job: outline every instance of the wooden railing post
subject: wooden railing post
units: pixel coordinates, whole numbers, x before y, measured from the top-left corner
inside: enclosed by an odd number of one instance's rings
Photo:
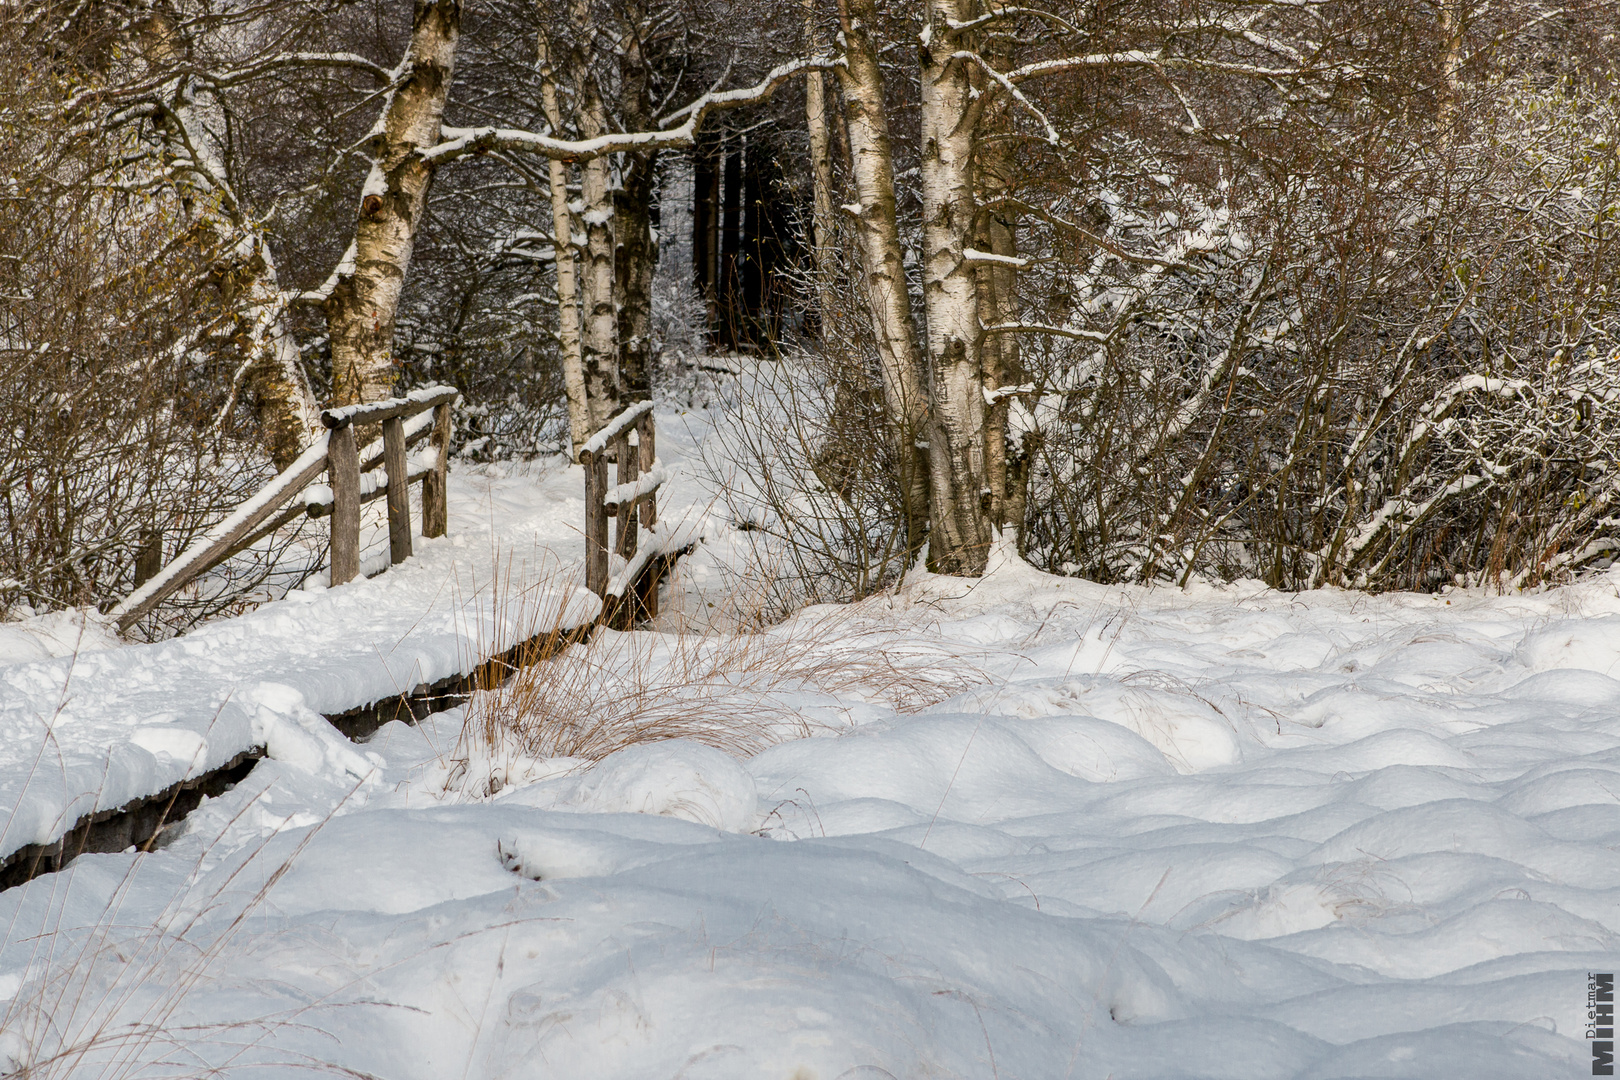
[[[331,432],[327,461],[329,478],[333,496],[330,532],[330,584],[335,587],[354,579],[359,573],[360,484],[359,457],[353,424],[344,424]]]
[[[408,473],[403,419],[397,415],[384,420],[382,424],[385,475],[387,479],[387,504],[390,544],[390,565],[398,565],[410,557],[412,550]]]
[[[423,478],[423,534],[425,538],[443,537],[447,532],[447,465],[451,431],[451,409],[449,404],[442,404],[434,407],[434,433],[432,437],[437,453],[435,467]]]
[[[638,435],[640,467],[642,473],[651,472],[656,461],[655,426],[653,415],[649,413],[638,419],[636,431]],[[640,515],[642,527],[650,529],[657,523],[656,494],[652,494],[642,501]]]
[[[656,461],[655,424],[653,414],[649,412],[637,421],[638,456],[641,470],[645,473],[652,470]],[[651,619],[658,615],[658,575],[655,562],[653,571],[645,575],[635,588],[635,601],[640,618]],[[657,521],[656,496],[656,491],[642,500],[640,508],[640,524],[650,532]]]
[[[142,530],[140,536],[140,547],[137,552],[134,568],[134,583],[137,588],[154,577],[161,571],[163,564],[163,542],[161,530],[154,526]]]
[[[586,493],[585,498],[585,567],[586,587],[600,597],[605,597],[609,580],[608,539],[607,511],[604,503],[607,487],[607,474],[605,451],[596,454],[587,450],[581,454],[585,472]]]
[[[622,557],[627,559],[635,554],[638,540],[635,503],[619,505],[616,517],[614,550]],[[621,485],[634,482],[639,475],[638,454],[629,445],[629,433],[625,432],[616,441],[616,484]]]

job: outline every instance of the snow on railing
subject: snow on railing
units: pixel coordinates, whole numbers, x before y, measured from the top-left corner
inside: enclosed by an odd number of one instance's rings
[[[607,506],[616,508],[621,505],[629,504],[651,495],[668,479],[667,474],[660,462],[654,462],[652,469],[633,481],[620,484],[608,489],[604,496],[603,501]]]
[[[651,415],[654,406],[650,400],[629,407],[611,419],[581,447],[580,454],[600,455],[610,444],[643,418]]]

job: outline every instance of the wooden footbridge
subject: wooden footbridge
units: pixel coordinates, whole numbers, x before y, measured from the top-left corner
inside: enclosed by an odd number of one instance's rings
[[[330,520],[329,581],[335,588],[360,575],[361,506],[375,499],[387,498],[389,565],[401,564],[414,553],[409,485],[421,482],[422,537],[444,537],[448,528],[446,485],[452,409],[460,397],[454,388],[438,386],[417,390],[404,397],[326,410],[320,415],[325,432],[290,466],[148,579],[109,613],[124,633],[174,594],[210,570],[302,516]],[[605,423],[578,451],[585,471],[584,584],[604,602],[597,621],[622,629],[657,614],[657,582],[683,550],[671,547],[657,531],[657,492],[667,477],[657,456],[652,402],[631,405]],[[361,449],[356,432],[380,425],[380,437]],[[622,568],[610,573],[613,554],[622,560]],[[609,465],[616,466],[615,482],[609,486]],[[616,520],[610,545],[609,518]]]

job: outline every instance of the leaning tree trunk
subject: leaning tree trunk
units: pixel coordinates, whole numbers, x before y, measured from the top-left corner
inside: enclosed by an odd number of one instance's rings
[[[202,185],[183,172],[180,181],[184,205],[214,218],[222,248],[231,252],[228,270],[219,275],[234,309],[237,338],[247,355],[246,385],[252,398],[264,448],[279,469],[296,460],[318,427],[318,409],[302,368],[299,350],[289,324],[286,296],[280,288],[274,260],[260,226],[244,213],[231,187],[218,132],[224,130],[224,117],[213,94],[181,77],[164,135],[177,143],[175,159],[189,161],[191,171],[208,176]],[[156,9],[134,39],[155,70],[184,66],[188,47],[170,14]]]
[[[932,376],[932,422],[930,432],[930,559],[940,573],[971,575],[982,574],[991,542],[1000,530],[985,452],[987,401],[981,358],[976,273],[967,256],[975,226],[974,156],[977,112],[969,66],[953,56],[962,34],[949,28],[972,17],[969,0],[931,0],[931,39],[921,51],[921,188],[923,207],[923,287],[928,362]]]
[[[250,274],[242,304],[252,367],[247,379],[264,445],[278,469],[288,467],[302,452],[319,426],[318,409],[302,368],[300,351],[289,322],[286,299],[278,287],[275,265],[262,236],[255,236],[254,256],[249,263]]]
[[[920,376],[918,354],[897,221],[893,160],[882,77],[872,31],[876,18],[874,0],[840,0],[840,12],[846,62],[839,70],[858,206],[858,230],[869,311],[877,344],[886,412],[896,440],[908,551],[917,552],[926,538],[929,507],[929,450],[922,446],[927,422],[927,400]]]
[[[417,152],[438,143],[442,115],[452,76],[461,18],[460,0],[416,0],[411,39],[399,82],[389,94],[384,112],[370,139],[375,161],[364,187],[353,244],[326,303],[332,358],[334,402],[343,404],[389,397],[393,389],[393,345],[395,317],[434,170]]]

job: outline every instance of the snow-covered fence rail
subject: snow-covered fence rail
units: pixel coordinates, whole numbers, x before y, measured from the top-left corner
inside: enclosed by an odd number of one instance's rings
[[[452,387],[427,387],[398,398],[328,410],[320,417],[326,429],[291,466],[215,525],[110,611],[121,632],[126,630],[171,595],[218,564],[301,515],[331,517],[330,580],[335,587],[359,575],[360,505],[374,498],[387,496],[391,565],[412,555],[409,484],[422,480],[423,537],[443,536],[447,530],[446,475],[450,433],[450,411],[459,393]],[[361,451],[356,442],[355,425],[381,422],[382,437]],[[327,488],[306,490],[324,471],[329,479]],[[430,450],[409,455],[410,446],[430,439]],[[372,472],[381,464],[383,475]]]
[[[656,434],[651,402],[642,402],[621,412],[583,444],[579,455],[585,469],[585,576],[587,588],[603,600],[602,622],[627,626],[657,614],[657,587],[662,562],[670,561],[679,554],[665,549],[666,537],[658,531],[656,494],[667,476],[656,456]],[[625,561],[617,574],[610,574],[610,553]],[[616,518],[611,547],[609,541],[608,518]],[[615,464],[614,484],[609,487],[608,464]]]

